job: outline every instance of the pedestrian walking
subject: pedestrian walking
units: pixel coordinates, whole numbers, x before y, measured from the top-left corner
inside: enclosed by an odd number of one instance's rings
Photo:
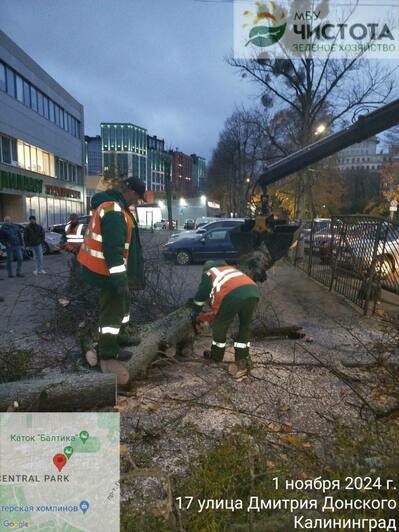
[[[45,232],[42,226],[36,222],[36,217],[32,215],[29,218],[29,224],[25,227],[24,232],[24,237],[25,245],[31,248],[36,262],[36,267],[33,272],[35,275],[40,274],[46,274],[43,265],[43,244],[45,240]]]
[[[234,376],[235,380],[243,380],[249,375],[250,369],[249,339],[250,331],[250,325],[255,308],[260,298],[260,293],[256,284],[251,278],[235,268],[229,265],[223,260],[213,260],[205,263],[200,284],[192,303],[193,307],[192,317],[194,328],[202,322],[208,322],[212,327],[213,336],[211,350],[203,353],[204,358],[207,363],[213,362],[217,363],[223,360],[226,344],[227,332],[235,317],[239,317],[239,329],[234,341],[236,370]],[[206,312],[201,311],[206,303],[210,306],[210,311]]]
[[[23,257],[22,253],[23,241],[20,227],[16,224],[12,223],[11,216],[5,216],[3,224],[0,229],[0,239],[6,247],[7,257],[6,267],[7,266],[8,277],[14,277],[13,272],[12,265],[14,258],[17,262],[16,273],[16,277],[24,277],[22,270]]]
[[[94,286],[100,288],[99,321],[99,340],[98,353],[102,361],[116,360],[125,361],[130,359],[131,353],[122,347],[139,344],[141,339],[128,335],[127,328],[130,318],[130,297],[129,286],[133,288],[142,288],[144,283],[144,265],[137,223],[128,206],[138,203],[138,199],[144,199],[145,184],[137,178],[126,178],[119,186],[94,195],[91,201],[92,215],[77,258],[82,267],[82,276],[85,281]]]

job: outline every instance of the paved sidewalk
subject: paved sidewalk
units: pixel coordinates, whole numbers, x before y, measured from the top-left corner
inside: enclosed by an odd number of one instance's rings
[[[5,263],[0,263],[0,295],[6,300],[0,303],[0,344],[5,347],[13,346],[23,349],[31,349],[35,351],[35,360],[30,361],[32,368],[50,368],[64,367],[64,351],[71,348],[71,342],[62,341],[58,342],[50,341],[43,332],[43,325],[52,315],[53,306],[51,297],[46,298],[46,291],[51,291],[53,287],[58,286],[66,280],[68,275],[68,262],[69,258],[65,253],[44,256],[44,265],[47,275],[34,275],[35,264],[34,260],[24,261],[23,268],[24,278],[8,278]],[[15,262],[13,266],[15,272]]]

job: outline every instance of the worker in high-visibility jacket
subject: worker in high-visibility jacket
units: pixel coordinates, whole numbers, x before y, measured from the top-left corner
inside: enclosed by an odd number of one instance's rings
[[[206,321],[211,324],[213,336],[211,350],[204,352],[204,358],[209,361],[218,362],[223,361],[226,343],[227,332],[235,317],[239,317],[239,329],[234,342],[235,358],[237,370],[234,376],[238,381],[248,376],[250,367],[249,348],[250,323],[256,306],[260,298],[260,292],[255,282],[249,277],[237,269],[228,265],[224,260],[213,260],[205,263],[200,284],[193,301],[193,316],[194,324]],[[202,308],[207,302],[211,311],[202,312]]]
[[[78,214],[71,214],[68,222],[65,227],[64,234],[61,239],[61,245],[63,249],[72,253],[76,255],[79,251],[82,244],[84,240],[84,235],[87,225],[80,222]]]
[[[120,186],[95,194],[90,202],[93,212],[84,237],[84,241],[79,252],[77,259],[81,265],[83,279],[89,283],[100,288],[99,315],[99,344],[98,353],[101,360],[112,359],[127,361],[132,355],[123,347],[140,344],[140,339],[128,335],[126,328],[130,319],[130,288],[144,288],[144,272],[143,259],[137,223],[128,206],[138,203],[138,199],[144,199],[145,184],[137,178],[128,178],[123,180]]]

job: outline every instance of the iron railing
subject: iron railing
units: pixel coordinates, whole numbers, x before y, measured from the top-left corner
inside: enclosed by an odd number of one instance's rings
[[[316,219],[303,225],[301,236],[295,260],[296,265],[307,272],[311,276],[326,286],[331,290],[341,294],[354,303],[362,308],[365,314],[375,311],[377,303],[381,298],[381,291],[386,290],[399,294],[399,227],[384,218],[372,216],[336,216],[329,219]]]

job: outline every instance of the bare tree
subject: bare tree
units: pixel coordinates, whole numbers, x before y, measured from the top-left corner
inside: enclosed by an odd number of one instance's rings
[[[263,130],[273,147],[284,156],[288,152],[305,147],[315,141],[315,130],[321,122],[327,130],[339,124],[344,124],[352,112],[360,107],[380,105],[387,101],[393,92],[394,84],[394,72],[377,61],[368,61],[360,54],[350,58],[334,59],[330,55],[323,59],[316,59],[309,55],[280,59],[266,58],[249,60],[230,57],[226,61],[241,73],[242,77],[252,82],[258,87],[263,103],[275,110],[275,115],[286,115],[287,121],[282,141],[281,134],[276,135],[273,122],[264,125]],[[298,199],[297,218],[302,218],[306,208],[311,214],[315,214],[312,207],[312,177],[307,169],[298,174],[296,192]],[[308,0],[309,8],[316,7],[314,2]]]
[[[208,168],[208,177],[209,187],[224,203],[225,208],[230,212],[245,214],[249,197],[249,192],[254,179],[260,170],[259,162],[263,158],[261,154],[262,148],[262,139],[260,135],[258,126],[250,111],[242,110],[237,110],[228,118],[220,135],[217,147],[214,152]]]

